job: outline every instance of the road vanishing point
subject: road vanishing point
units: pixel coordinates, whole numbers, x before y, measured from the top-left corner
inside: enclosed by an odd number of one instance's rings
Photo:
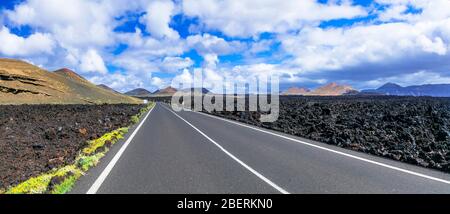
[[[378,157],[333,146],[274,131],[269,130],[201,113],[188,111],[174,112],[169,105],[158,103],[126,137],[126,139],[114,145],[98,166],[92,169],[78,181],[71,193],[105,194],[114,193],[236,193],[264,194],[315,193],[450,193],[450,175],[445,173]]]

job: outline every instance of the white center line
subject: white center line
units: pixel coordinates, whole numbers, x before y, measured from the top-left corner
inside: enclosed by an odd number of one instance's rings
[[[226,154],[245,168],[251,172],[259,178],[283,194],[290,194],[290,193],[273,182],[255,170],[239,159],[225,149],[219,144],[190,123],[180,116],[174,112],[163,105],[162,105],[165,109],[171,112],[176,116],[182,120],[198,132],[215,145]]]
[[[98,190],[109,174],[122,155],[137,133],[150,114],[156,106],[156,104],[147,114],[138,126],[116,154],[93,184],[90,188],[86,194],[96,194]]]
[[[346,153],[317,145],[286,136],[268,131],[258,128],[253,127],[249,125],[242,124],[237,122],[211,115],[200,112],[194,112],[202,115],[220,120],[251,129],[268,134],[299,143],[305,145],[319,149],[334,153],[365,162],[373,164],[401,172],[412,175],[431,180],[439,182],[446,184],[450,184],[450,181],[438,178],[420,173],[405,169],[387,164],[371,160],[357,156]]]

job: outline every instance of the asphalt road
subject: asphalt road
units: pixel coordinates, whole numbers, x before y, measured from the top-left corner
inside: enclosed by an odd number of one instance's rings
[[[154,108],[128,136],[128,140],[115,145],[102,162],[79,181],[71,193],[97,193],[101,194],[112,193],[450,193],[450,174],[435,171],[340,148],[280,133],[250,126],[200,113],[186,111],[174,113],[168,105],[158,104]]]

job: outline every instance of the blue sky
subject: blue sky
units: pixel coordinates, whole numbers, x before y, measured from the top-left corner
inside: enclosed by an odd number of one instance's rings
[[[125,91],[140,87],[155,90],[181,81],[187,81],[196,70],[202,71],[207,87],[220,89],[221,77],[233,77],[240,81],[263,75],[276,75],[280,77],[282,90],[290,86],[315,87],[332,82],[352,85],[359,89],[378,87],[387,82],[394,82],[405,85],[436,83],[450,83],[450,9],[450,1],[446,0],[297,0],[278,1],[274,0],[231,0],[227,1],[209,0],[158,0],[152,1],[90,0],[0,0],[0,57],[22,59],[49,70],[65,67],[71,68],[93,82],[106,84],[120,91]]]

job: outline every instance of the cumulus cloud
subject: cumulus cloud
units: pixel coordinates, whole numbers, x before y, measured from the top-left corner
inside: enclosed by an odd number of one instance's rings
[[[384,25],[357,26],[350,28],[333,28],[329,29],[315,28],[306,28],[294,35],[288,35],[280,37],[284,49],[288,52],[296,56],[295,63],[299,65],[302,69],[310,71],[325,69],[340,69],[346,66],[351,66],[362,63],[369,62],[380,62],[394,58],[410,57],[412,55],[429,54],[446,55],[449,43],[444,42],[447,38],[441,38],[441,24],[430,25],[429,23],[419,23],[415,24],[401,23],[389,23]],[[443,22],[442,25],[448,25],[448,23]]]
[[[166,37],[172,39],[178,39],[179,35],[177,31],[173,30],[169,25],[171,18],[174,14],[175,10],[175,4],[170,0],[165,0],[163,1],[160,0],[156,1],[152,1],[149,5],[147,9],[147,14],[143,18],[147,27],[147,29],[154,37],[161,38]]]
[[[111,13],[112,11],[107,5],[106,1],[69,0],[62,1],[56,0],[29,0],[17,5],[13,10],[5,12],[7,16],[14,24],[21,25],[28,25],[33,27],[45,29],[49,32],[60,42],[62,46],[68,46],[73,48],[83,46],[100,46],[113,44],[112,28],[115,26],[110,24],[114,22],[114,17]]]
[[[0,53],[7,56],[23,56],[41,54],[51,54],[55,45],[54,42],[49,34],[35,33],[26,38],[18,36],[10,32],[8,28],[4,26],[0,26]]]
[[[0,56],[23,58],[45,67],[72,67],[93,81],[107,84],[122,91],[134,87],[161,87],[168,84],[173,76],[176,81],[187,81],[194,71],[201,71],[212,87],[219,84],[222,77],[230,76],[240,81],[262,75],[278,75],[283,82],[305,84],[321,84],[331,81],[349,82],[361,88],[381,84],[384,80],[405,83],[438,83],[449,80],[450,74],[450,9],[450,0],[374,0],[370,7],[357,6],[350,0],[332,0],[322,3],[316,0],[256,0],[157,0],[153,1],[139,0],[134,1],[112,0],[26,0],[16,4],[14,8],[0,10]],[[333,24],[330,20],[339,20],[344,26]],[[161,77],[154,76],[161,73],[166,73]],[[180,14],[181,19],[173,19]]]
[[[450,16],[450,12],[448,9],[450,6],[450,1],[446,0],[376,0],[375,2],[387,7],[387,9],[379,12],[379,17],[381,21],[402,20],[412,22],[435,21],[447,18]]]
[[[121,92],[126,92],[132,90],[136,88],[145,88],[149,86],[149,82],[144,80],[133,74],[125,74],[119,73],[115,72],[117,73],[103,74],[105,75],[99,74],[97,74],[89,78],[90,81],[96,84],[103,84],[107,85],[112,88],[117,89]]]
[[[98,54],[96,50],[90,49],[83,55],[81,59],[81,63],[80,68],[81,66],[82,71],[91,72],[96,72],[100,73],[105,74],[107,73],[107,69],[104,62],[103,58]]]
[[[241,51],[245,48],[245,45],[238,41],[229,41],[231,42],[226,41],[222,38],[205,33],[206,34],[200,35],[199,34],[187,37],[186,42],[188,47],[195,49],[200,55],[204,55],[213,53],[219,55],[223,55]]]
[[[205,26],[210,29],[219,30],[229,36],[236,37],[250,37],[265,32],[273,32],[282,33],[291,30],[299,29],[306,24],[311,23],[319,23],[320,21],[344,18],[352,18],[368,14],[362,7],[351,5],[345,1],[335,1],[344,3],[338,4],[333,3],[321,4],[314,0],[306,0],[302,1],[294,0],[285,0],[281,1],[275,0],[262,0],[257,2],[249,0],[232,0],[228,1],[214,0],[183,0],[183,11],[187,16],[198,17]]]
[[[161,64],[161,68],[163,71],[172,72],[176,72],[176,71],[191,67],[194,63],[189,57],[184,58],[178,57],[165,57],[162,62]]]
[[[188,69],[184,69],[181,74],[176,75],[172,80],[171,82],[171,86],[177,88],[188,88],[192,87],[193,81],[193,76],[189,71]]]
[[[151,81],[151,84],[158,87],[159,89],[164,83],[164,82],[161,78],[157,77],[153,77]]]

